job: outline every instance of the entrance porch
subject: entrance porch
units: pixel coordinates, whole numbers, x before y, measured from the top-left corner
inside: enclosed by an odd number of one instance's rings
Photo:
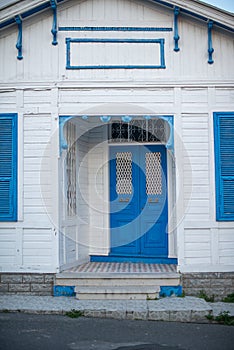
[[[177,264],[176,241],[176,216],[175,203],[176,199],[175,180],[175,166],[173,156],[173,117],[141,116],[62,116],[60,120],[60,216],[60,269],[65,270],[89,261],[96,262],[108,262],[162,264]]]
[[[157,264],[135,263],[124,262],[120,263],[100,262],[90,262],[66,270],[56,275],[55,290],[60,295],[66,294],[66,290],[72,290],[78,299],[141,299],[145,300],[158,298],[160,293],[162,295],[181,294],[180,279],[180,275],[176,270],[176,265],[172,264]]]

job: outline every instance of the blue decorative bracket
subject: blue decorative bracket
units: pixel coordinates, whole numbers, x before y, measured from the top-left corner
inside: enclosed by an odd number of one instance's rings
[[[57,26],[57,1],[55,0],[50,0],[51,7],[53,11],[53,23],[51,32],[53,36],[53,38],[52,45],[56,45],[58,44],[57,37],[57,31],[58,33]]]
[[[111,120],[111,116],[101,116],[100,119],[102,122],[106,123],[110,121]]]
[[[64,126],[67,121],[73,118],[73,116],[60,116],[59,119],[59,132],[60,148],[60,156],[62,153],[62,151],[67,149],[68,147],[67,140],[65,139],[64,132]]]
[[[213,22],[214,21],[210,20],[208,22],[208,62],[209,64],[213,64],[214,62],[212,55],[213,55],[214,49],[212,46],[212,34]]]
[[[180,51],[180,49],[178,45],[178,42],[180,38],[178,32],[178,17],[180,12],[180,8],[176,6],[174,9],[174,44],[175,42],[174,51],[176,52]]]
[[[122,116],[122,118],[121,118],[123,122],[128,123],[133,119],[131,118],[133,117],[129,116],[125,115],[127,116]]]
[[[166,146],[167,150],[168,148],[174,155],[174,120],[173,116],[161,116],[158,118],[160,118],[168,122],[170,129],[170,133],[169,138],[165,146]]]
[[[17,59],[20,60],[24,59],[23,58],[22,53],[22,19],[20,15],[16,15],[18,16],[15,16],[15,20],[18,26],[18,36],[17,40],[16,47],[18,51]]]

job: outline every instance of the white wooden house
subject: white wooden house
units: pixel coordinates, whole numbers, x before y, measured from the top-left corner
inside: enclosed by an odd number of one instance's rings
[[[234,286],[234,15],[196,0],[22,0],[0,1],[0,275],[0,292],[49,292],[55,274],[89,262],[134,263],[173,265],[178,272],[185,292],[195,295],[201,288],[212,294],[222,295],[233,292]]]

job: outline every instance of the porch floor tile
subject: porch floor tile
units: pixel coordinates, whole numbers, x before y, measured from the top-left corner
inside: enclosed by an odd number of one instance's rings
[[[89,262],[66,270],[63,272],[74,273],[177,273],[177,266],[173,264],[149,264],[143,263],[111,262]]]

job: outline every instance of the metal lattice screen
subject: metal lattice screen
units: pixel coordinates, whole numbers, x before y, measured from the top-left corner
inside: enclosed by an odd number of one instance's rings
[[[132,192],[132,153],[130,152],[117,152],[116,155],[116,192],[119,194],[131,194]]]
[[[70,216],[76,215],[76,208],[77,204],[76,203],[76,131],[75,126],[71,123],[68,122],[66,126],[66,138],[68,145],[68,150],[66,158],[66,185],[67,207],[67,215]]]
[[[162,180],[161,159],[161,153],[159,152],[150,152],[145,154],[145,159],[146,179],[146,193],[149,195],[157,195],[162,194]]]

